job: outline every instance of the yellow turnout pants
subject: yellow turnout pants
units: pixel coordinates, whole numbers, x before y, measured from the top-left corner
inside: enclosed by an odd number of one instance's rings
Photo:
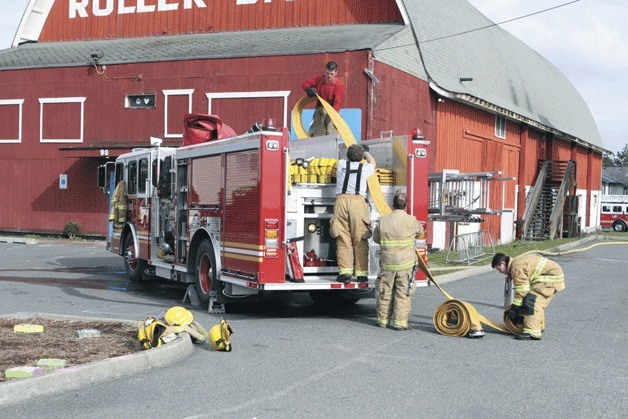
[[[313,120],[308,133],[310,137],[327,135],[330,134],[337,134],[338,132],[330,117],[323,107],[321,106],[316,108],[313,116]]]
[[[370,216],[368,204],[365,197],[361,195],[347,194],[341,194],[336,197],[334,208],[334,218],[332,222],[331,231],[333,237],[336,237],[337,257],[337,261],[340,275],[368,276],[368,253],[369,251],[368,240],[371,236]]]
[[[413,269],[400,271],[381,271],[376,282],[376,288],[378,292],[377,303],[377,311],[378,323],[382,325],[387,325],[392,318],[393,326],[408,328],[408,320],[411,308],[411,296],[407,295],[408,286]]]
[[[527,333],[535,337],[541,337],[545,324],[544,311],[557,292],[564,288],[564,282],[557,283],[559,284],[549,283],[538,283],[534,284],[530,292],[536,295],[536,299],[534,307],[534,315],[523,315],[523,333]]]

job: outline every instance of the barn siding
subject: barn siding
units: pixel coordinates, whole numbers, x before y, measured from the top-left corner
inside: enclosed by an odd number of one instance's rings
[[[359,2],[351,0],[300,0],[296,1],[274,0],[268,3],[260,0],[253,4],[236,5],[236,0],[204,0],[205,7],[194,7],[184,10],[184,1],[171,0],[167,4],[178,5],[177,10],[118,14],[118,0],[101,0],[99,4],[104,6],[111,1],[114,7],[112,12],[105,16],[93,16],[92,5],[95,0],[90,0],[86,10],[88,17],[70,17],[69,1],[56,1],[39,38],[40,42],[126,38],[182,34],[222,32],[332,25],[402,22],[403,21],[395,0],[364,0]],[[124,3],[129,7],[136,7],[136,2],[128,1]],[[146,5],[156,5],[156,1],[151,2],[147,1]]]
[[[149,136],[163,137],[165,132],[164,90],[194,90],[191,96],[192,112],[207,113],[208,101],[205,93],[288,90],[288,126],[291,109],[302,96],[301,81],[323,72],[325,63],[331,59],[339,63],[341,78],[347,87],[344,107],[366,109],[367,78],[362,71],[367,65],[368,54],[361,52],[351,53],[280,57],[244,58],[225,60],[204,60],[108,66],[106,74],[100,75],[85,68],[35,69],[3,72],[2,99],[23,99],[23,138],[20,144],[0,144],[0,166],[9,168],[7,182],[0,183],[0,195],[13,197],[11,201],[0,208],[0,230],[49,232],[62,230],[66,221],[78,221],[85,233],[102,235],[106,233],[107,198],[96,185],[97,166],[108,159],[100,156],[100,149],[107,150],[114,159],[113,146],[149,146]],[[40,98],[57,98],[61,97],[85,97],[84,138],[83,143],[40,143]],[[212,101],[213,111],[238,133],[243,133],[255,122],[271,116],[281,126],[283,114],[283,99],[261,98],[257,99],[221,99]],[[78,128],[78,105],[44,104],[44,136],[48,133],[76,137]],[[187,113],[188,96],[169,96],[168,129],[170,133],[182,132],[183,113]],[[138,110],[124,108],[125,95],[152,92],[156,95],[156,108]],[[72,152],[61,148],[92,147],[87,158],[77,159]],[[59,190],[59,174],[68,174],[68,190]],[[164,139],[164,145],[180,145],[181,138]],[[16,194],[16,189],[27,193]]]

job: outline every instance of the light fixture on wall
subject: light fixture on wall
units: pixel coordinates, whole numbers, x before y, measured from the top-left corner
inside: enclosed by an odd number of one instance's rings
[[[105,69],[105,66],[101,66],[102,70],[99,70],[99,60],[103,58],[104,54],[104,53],[101,49],[97,49],[90,53],[90,58],[91,62],[95,69],[98,74],[103,74]]]
[[[442,103],[445,101],[444,98],[440,97],[438,97],[437,102]]]
[[[468,82],[473,81],[473,77],[461,77],[459,78],[460,82]]]

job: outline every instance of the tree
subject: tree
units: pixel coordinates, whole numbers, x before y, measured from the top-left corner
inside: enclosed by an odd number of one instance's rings
[[[609,154],[605,153],[604,152],[602,158],[603,156],[602,165],[604,167],[614,167],[614,157],[613,159],[614,154],[612,153]]]
[[[627,144],[625,145],[624,145],[623,149],[616,153],[615,154],[615,158],[613,158],[613,162],[615,166],[628,166],[628,144]]]

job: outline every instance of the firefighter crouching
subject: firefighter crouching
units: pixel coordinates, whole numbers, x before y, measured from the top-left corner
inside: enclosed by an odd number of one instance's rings
[[[367,178],[374,174],[376,163],[374,159],[361,145],[353,144],[347,150],[347,159],[338,160],[336,183],[336,198],[333,211],[333,216],[330,222],[330,234],[336,241],[339,274],[337,281],[347,284],[352,282],[352,275],[356,276],[358,282],[368,282],[368,240],[371,236],[370,213],[366,196],[367,186]],[[366,158],[365,164],[361,161]]]
[[[524,255],[512,258],[502,253],[497,253],[492,260],[491,266],[499,272],[508,276],[513,282],[515,296],[513,302],[504,315],[516,325],[523,323],[523,330],[514,337],[519,340],[540,340],[545,326],[544,311],[556,293],[565,289],[563,270],[556,262],[536,254]]]
[[[417,262],[417,256],[415,248],[415,239],[423,234],[423,229],[419,221],[413,216],[406,213],[407,195],[398,191],[393,199],[393,211],[389,214],[382,217],[373,234],[374,241],[380,244],[381,249],[380,262],[380,272],[376,282],[376,288],[378,292],[377,303],[377,325],[386,329],[392,317],[392,325],[395,330],[408,330],[408,320],[411,308],[411,298],[414,288],[409,292],[409,284],[413,279],[414,268]]]
[[[125,181],[120,181],[117,185],[113,194],[111,202],[111,209],[109,217],[109,221],[113,223],[114,227],[118,228],[123,226],[126,221],[127,209],[127,190]]]

